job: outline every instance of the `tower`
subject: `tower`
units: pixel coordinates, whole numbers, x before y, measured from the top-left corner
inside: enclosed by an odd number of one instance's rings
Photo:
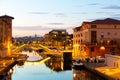
[[[0,16],[0,47],[1,45],[0,50],[0,56],[3,57],[10,56],[11,54],[12,40],[12,19],[15,19],[13,17],[6,15],[2,15],[4,16]]]

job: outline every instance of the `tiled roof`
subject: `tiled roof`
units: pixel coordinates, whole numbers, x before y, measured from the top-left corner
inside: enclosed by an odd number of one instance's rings
[[[103,20],[97,20],[90,22],[84,22],[82,23],[91,24],[120,24],[120,20],[118,20],[110,18],[107,18]]]

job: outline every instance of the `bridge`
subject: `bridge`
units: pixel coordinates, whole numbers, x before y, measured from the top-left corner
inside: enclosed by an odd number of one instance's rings
[[[20,51],[24,49],[22,48],[28,47],[33,48],[31,49],[37,50],[41,48],[47,53],[45,54],[57,54],[61,55],[62,52],[60,51],[53,50],[48,48],[48,47],[43,45],[39,43],[40,44],[36,44],[32,43],[33,44],[25,44],[18,46],[15,47],[12,51],[12,53],[17,54],[15,53],[20,54],[17,52],[21,52]]]

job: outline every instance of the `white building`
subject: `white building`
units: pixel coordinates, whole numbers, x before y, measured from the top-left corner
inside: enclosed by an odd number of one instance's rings
[[[107,66],[115,68],[120,68],[120,56],[115,55],[105,54],[105,62],[107,65]]]

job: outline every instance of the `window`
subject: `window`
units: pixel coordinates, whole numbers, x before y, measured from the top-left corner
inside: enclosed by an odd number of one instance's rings
[[[81,38],[81,42],[82,44],[82,40]]]
[[[109,35],[110,35],[110,32],[106,33]]]
[[[82,32],[81,34],[81,38],[83,36]]]
[[[91,25],[91,28],[97,28],[97,26],[95,25]]]
[[[101,38],[104,38],[104,35],[101,35]]]
[[[115,32],[114,34],[116,37],[117,33],[117,32]]]

